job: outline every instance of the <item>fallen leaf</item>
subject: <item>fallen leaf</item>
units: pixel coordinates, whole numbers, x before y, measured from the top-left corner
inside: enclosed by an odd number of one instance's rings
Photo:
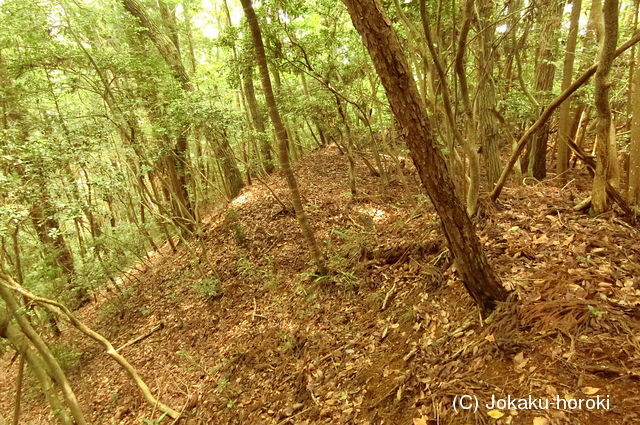
[[[534,417],[533,421],[533,425],[549,425],[550,423],[550,422],[547,418],[543,417]]]
[[[426,418],[423,416],[419,418],[413,418],[413,424],[416,425],[427,425],[427,419],[429,418]]]
[[[592,395],[597,393],[600,389],[598,388],[587,386],[582,388],[582,392],[587,395]]]
[[[496,410],[494,409],[487,412],[488,416],[489,416],[495,419],[499,419],[504,416],[504,413],[498,410]]]

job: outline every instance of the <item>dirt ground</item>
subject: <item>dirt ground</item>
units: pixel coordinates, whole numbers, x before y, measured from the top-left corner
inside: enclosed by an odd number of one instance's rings
[[[348,189],[346,160],[334,146],[310,154],[296,169],[307,210],[334,274],[330,280],[317,280],[294,215],[273,198],[288,202],[286,185],[278,173],[245,189],[237,199],[206,217],[202,241],[172,253],[167,244],[121,282],[119,291],[104,291],[77,315],[119,347],[156,328],[149,336],[120,349],[161,401],[184,413],[180,423],[245,425],[316,424],[640,424],[640,234],[613,213],[593,218],[572,209],[588,192],[586,172],[574,171],[565,185],[556,179],[527,186],[510,184],[495,207],[484,203],[476,226],[490,258],[512,298],[484,323],[458,278],[434,212],[409,166],[394,171],[388,187],[358,164],[358,197],[352,201]],[[130,379],[97,345],[66,325],[61,338],[51,342],[78,356],[67,364],[70,380],[90,424],[152,424],[161,414],[146,402]],[[26,379],[23,423],[37,425],[55,422],[33,378]],[[17,367],[10,352],[0,357],[0,413],[10,418]],[[491,409],[492,398],[510,399],[513,404]]]

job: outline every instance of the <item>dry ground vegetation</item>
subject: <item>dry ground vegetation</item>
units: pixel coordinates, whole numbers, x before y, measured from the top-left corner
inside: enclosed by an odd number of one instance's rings
[[[294,215],[280,207],[264,184],[256,183],[228,205],[205,218],[204,240],[208,262],[198,246],[174,253],[166,246],[121,281],[120,292],[106,291],[78,314],[120,347],[162,324],[162,328],[121,350],[162,400],[185,413],[179,423],[194,424],[572,424],[640,424],[640,250],[637,231],[612,213],[593,218],[572,209],[590,190],[586,172],[577,169],[562,188],[557,179],[529,186],[511,184],[496,207],[485,208],[477,222],[481,238],[504,284],[517,295],[518,301],[507,303],[484,324],[457,278],[436,217],[409,165],[385,187],[364,167],[358,166],[359,197],[353,202],[348,191],[346,161],[333,146],[309,155],[296,169],[309,214],[335,273],[330,281],[318,281],[313,274]],[[160,415],[143,401],[135,386],[102,350],[71,328],[64,328],[62,338],[49,340],[63,360],[75,390],[91,424],[154,424]],[[492,396],[570,398],[609,397],[610,410],[492,410],[482,407]],[[28,376],[22,424],[50,424],[54,420],[33,379]],[[0,411],[6,416],[11,410],[17,364],[7,352],[0,360]],[[475,395],[482,404],[478,412],[454,412],[452,404],[455,395]],[[278,197],[287,200],[286,184],[277,173],[265,181]]]

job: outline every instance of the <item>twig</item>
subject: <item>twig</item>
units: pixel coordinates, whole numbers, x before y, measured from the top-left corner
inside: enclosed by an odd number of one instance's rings
[[[414,347],[414,348],[409,351],[403,358],[404,361],[406,362],[410,359],[416,354],[417,350],[418,349]]]
[[[396,283],[394,283],[391,289],[386,293],[383,303],[381,307],[381,311],[383,311],[385,309],[390,298],[394,293],[394,291],[396,287]]]
[[[121,351],[121,350],[142,340],[148,337],[157,331],[163,328],[164,326],[164,322],[160,322],[144,334],[143,334],[124,344],[115,350],[117,352]]]

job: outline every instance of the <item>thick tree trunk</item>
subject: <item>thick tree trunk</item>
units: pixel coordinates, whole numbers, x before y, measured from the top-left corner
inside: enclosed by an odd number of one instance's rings
[[[44,246],[53,250],[54,263],[61,268],[64,274],[71,278],[75,272],[75,270],[72,253],[65,240],[61,230],[60,224],[53,214],[52,207],[47,199],[40,197],[39,202],[34,204],[29,211],[30,217],[39,239]]]
[[[474,103],[477,128],[482,148],[482,157],[485,165],[488,189],[492,190],[501,173],[500,150],[500,138],[498,132],[496,117],[492,111],[497,108],[495,84],[493,76],[494,63],[498,62],[494,51],[495,33],[495,26],[488,24],[493,21],[492,13],[494,5],[492,0],[480,0],[477,5],[478,11],[478,23],[482,27],[478,29],[480,47],[477,57],[478,87],[478,95]]]
[[[220,165],[223,173],[223,178],[226,180],[228,188],[228,196],[232,199],[236,197],[244,186],[242,175],[238,166],[226,133],[223,131],[214,135],[211,129],[205,128],[205,136],[214,147],[217,160],[220,161]]]
[[[300,227],[309,247],[313,259],[321,274],[327,274],[323,256],[316,241],[313,229],[304,210],[297,182],[290,163],[288,148],[289,143],[287,133],[277,107],[271,82],[261,33],[256,14],[252,7],[251,0],[240,0],[251,31],[258,67],[260,71],[261,79],[266,102],[276,134],[278,144],[279,160],[289,188],[292,202]]]
[[[384,14],[382,6],[378,0],[343,0],[347,6],[355,27],[362,36],[379,76],[386,91],[389,102],[396,119],[404,131],[406,141],[422,182],[442,221],[443,229],[451,250],[456,260],[456,265],[467,290],[479,305],[484,313],[490,312],[495,306],[496,301],[506,300],[507,293],[495,275],[483,251],[473,225],[466,213],[462,204],[455,194],[455,188],[447,169],[445,160],[437,147],[413,78],[396,34],[388,17]]]
[[[597,138],[596,169],[592,189],[592,206],[595,213],[600,214],[608,209],[607,195],[606,191],[607,181],[610,176],[610,156],[612,114],[609,101],[610,85],[610,72],[615,53],[618,34],[618,0],[604,0],[602,10],[604,24],[602,40],[600,45],[599,60],[594,80],[595,90],[594,101],[597,112]]]
[[[537,56],[534,87],[536,92],[540,94],[538,101],[539,104],[544,105],[552,93],[553,84],[555,75],[555,67],[554,60],[557,48],[557,33],[561,25],[564,2],[563,0],[555,0],[547,16],[542,30],[540,34]],[[528,166],[528,173],[538,180],[544,179],[547,173],[546,164],[546,154],[550,127],[549,123],[546,123],[533,137],[530,146],[530,152]]]

